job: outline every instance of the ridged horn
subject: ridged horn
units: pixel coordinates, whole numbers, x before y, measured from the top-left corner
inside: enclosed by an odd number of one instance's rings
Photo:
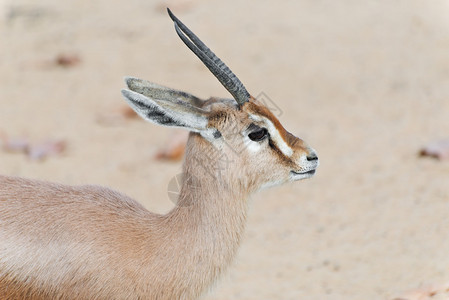
[[[222,60],[215,55],[197,36],[174,15],[169,8],[167,8],[168,14],[174,23],[175,29],[178,35],[185,44],[203,63],[229,92],[240,106],[249,100],[250,95],[242,83],[234,73],[224,64]]]

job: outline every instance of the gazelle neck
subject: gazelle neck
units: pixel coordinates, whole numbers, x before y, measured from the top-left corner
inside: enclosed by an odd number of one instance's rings
[[[203,275],[209,273],[213,280],[230,262],[237,250],[245,227],[247,211],[247,198],[248,194],[244,186],[239,183],[237,176],[230,176],[229,172],[233,172],[231,167],[213,171],[206,168],[216,166],[217,160],[222,158],[213,157],[214,149],[208,149],[211,145],[197,134],[192,133],[190,136],[186,151],[186,159],[183,169],[184,182],[182,187],[178,204],[167,216],[167,221],[171,223],[169,227],[175,228],[178,236],[173,238],[179,241],[190,242],[190,249],[186,249],[185,255],[194,257],[201,256],[202,263],[200,268]]]

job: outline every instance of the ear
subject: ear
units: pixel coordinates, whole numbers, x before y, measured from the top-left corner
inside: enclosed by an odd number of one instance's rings
[[[204,101],[188,93],[163,86],[144,80],[132,77],[126,77],[125,80],[127,86],[129,90],[136,92],[145,96],[151,99],[156,99],[167,100],[178,99],[186,102],[196,107],[202,107]]]
[[[122,90],[122,94],[128,103],[143,119],[161,125],[168,126],[183,127],[192,131],[199,132],[207,130],[208,120],[208,113],[203,110],[183,101],[176,99],[162,99],[150,98],[136,92],[128,90]]]

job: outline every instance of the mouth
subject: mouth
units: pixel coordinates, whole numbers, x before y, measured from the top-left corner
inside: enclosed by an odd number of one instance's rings
[[[312,170],[300,172],[292,171],[290,173],[293,180],[297,180],[309,178],[313,176],[315,174],[316,170],[317,169],[312,169]]]

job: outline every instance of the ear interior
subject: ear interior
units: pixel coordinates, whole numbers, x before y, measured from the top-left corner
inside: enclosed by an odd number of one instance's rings
[[[167,126],[183,127],[193,131],[199,132],[207,129],[208,121],[208,116],[207,112],[199,108],[193,106],[188,103],[175,99],[161,99],[151,98],[130,90],[122,90],[122,94],[127,102],[136,112],[141,117],[146,120],[160,125]]]

